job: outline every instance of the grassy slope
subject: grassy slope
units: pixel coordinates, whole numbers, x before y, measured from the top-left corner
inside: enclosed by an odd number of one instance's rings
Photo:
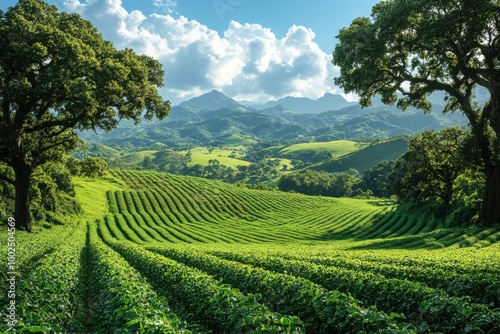
[[[266,149],[276,155],[285,154],[296,155],[303,152],[310,151],[323,151],[330,152],[334,157],[338,157],[361,149],[367,145],[362,143],[346,140],[336,140],[338,141],[322,142],[308,143],[304,143],[296,144],[288,146],[280,146],[270,147]]]
[[[208,148],[204,147],[198,147],[190,149],[191,154],[191,160],[188,164],[191,166],[198,164],[205,165],[203,166],[209,165],[209,160],[217,160],[223,165],[231,167],[235,169],[238,165],[245,166],[250,165],[250,162],[238,158],[243,157],[246,151],[246,148],[242,146],[234,146],[236,147],[218,148],[214,148],[212,152],[209,152]],[[229,155],[234,152],[237,158],[230,158]],[[186,155],[187,151],[179,151],[178,153]]]
[[[377,144],[371,145],[356,151],[334,159],[310,167],[310,169],[321,171],[331,172],[329,173],[346,171],[350,168],[356,169],[361,173],[370,168],[385,160],[396,160],[407,151],[408,147],[406,139],[399,138],[398,139],[388,140]]]
[[[127,189],[126,185],[119,179],[110,176],[100,180],[78,177],[72,178],[75,185],[76,197],[81,204],[84,211],[84,216],[87,220],[92,221],[96,219],[101,218],[108,212],[108,204],[106,198],[106,191],[108,190],[117,191]]]

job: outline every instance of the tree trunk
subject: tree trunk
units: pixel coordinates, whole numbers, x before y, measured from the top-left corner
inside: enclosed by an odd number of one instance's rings
[[[490,89],[491,97],[490,101],[485,108],[489,113],[490,126],[495,134],[492,143],[492,148],[490,151],[490,160],[485,159],[485,177],[486,185],[479,220],[485,226],[491,226],[494,224],[500,224],[500,161],[498,157],[500,153],[500,88],[495,87]]]
[[[479,218],[480,223],[486,226],[491,226],[494,224],[500,224],[500,167],[498,163],[486,167],[486,186]]]
[[[16,159],[13,165],[15,173],[15,211],[14,218],[16,223],[16,227],[31,232],[32,228],[30,213],[29,209],[30,205],[29,193],[31,177],[31,169],[29,165],[21,159]]]

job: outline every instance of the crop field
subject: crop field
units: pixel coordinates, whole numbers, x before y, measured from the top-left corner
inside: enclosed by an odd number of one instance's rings
[[[99,181],[77,180],[76,191],[86,213],[69,228],[56,227],[28,235],[18,232],[19,263],[16,290],[18,328],[42,333],[500,333],[500,228],[447,228],[437,221],[389,201],[316,197],[273,191],[252,190],[209,180],[155,172],[113,171],[113,178]],[[6,232],[0,238],[1,246],[6,248]],[[2,298],[2,310],[6,310],[9,300]],[[7,330],[5,320],[0,326],[0,330]]]

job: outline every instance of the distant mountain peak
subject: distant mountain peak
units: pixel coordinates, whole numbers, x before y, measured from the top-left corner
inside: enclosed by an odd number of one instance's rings
[[[296,97],[288,96],[275,101],[270,101],[263,105],[257,109],[266,109],[281,105],[290,110],[300,113],[319,113],[331,110],[338,110],[351,105],[351,103],[344,99],[341,95],[337,95],[329,93],[325,93],[323,96],[315,100],[305,97]]]
[[[183,102],[178,105],[181,106],[190,106],[199,108],[199,109],[208,111],[211,110],[216,110],[226,108],[240,110],[246,110],[245,106],[241,104],[230,98],[221,92],[214,89],[213,90],[200,96],[191,99]]]

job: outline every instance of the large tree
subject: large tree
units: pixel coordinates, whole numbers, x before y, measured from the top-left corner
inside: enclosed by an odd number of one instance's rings
[[[334,79],[345,91],[357,93],[363,106],[368,106],[375,95],[381,95],[383,103],[396,104],[403,109],[413,106],[430,112],[432,106],[427,97],[434,92],[440,91],[445,93],[445,112],[460,110],[467,117],[483,159],[486,187],[479,219],[486,225],[500,222],[500,8],[499,0],[388,0],[373,6],[371,18],[356,18],[350,26],[341,30],[338,36],[339,41],[333,53],[333,63],[340,67],[340,76]],[[480,104],[475,94],[480,86],[489,92],[489,101],[485,104]]]
[[[104,40],[91,23],[82,19],[76,14],[60,13],[55,6],[51,6],[40,0],[20,0],[17,5],[0,14],[0,160],[14,171],[14,178],[5,173],[0,174],[1,179],[15,186],[15,218],[17,226],[31,231],[31,221],[29,211],[29,191],[31,175],[36,167],[52,160],[57,160],[65,153],[75,148],[79,142],[77,130],[102,128],[107,131],[113,129],[121,118],[132,119],[139,123],[142,114],[147,120],[155,116],[165,118],[170,110],[170,103],[159,96],[156,88],[162,85],[164,73],[159,62],[147,56],[138,56],[130,49],[118,50],[108,41]]]
[[[466,171],[466,156],[464,152],[468,137],[468,132],[459,128],[455,127],[437,131],[426,131],[414,136],[408,143],[408,151],[399,158],[390,177],[392,185],[397,196],[405,202],[422,202],[433,201],[440,204],[440,213],[445,217],[448,213],[453,197],[457,178]]]

